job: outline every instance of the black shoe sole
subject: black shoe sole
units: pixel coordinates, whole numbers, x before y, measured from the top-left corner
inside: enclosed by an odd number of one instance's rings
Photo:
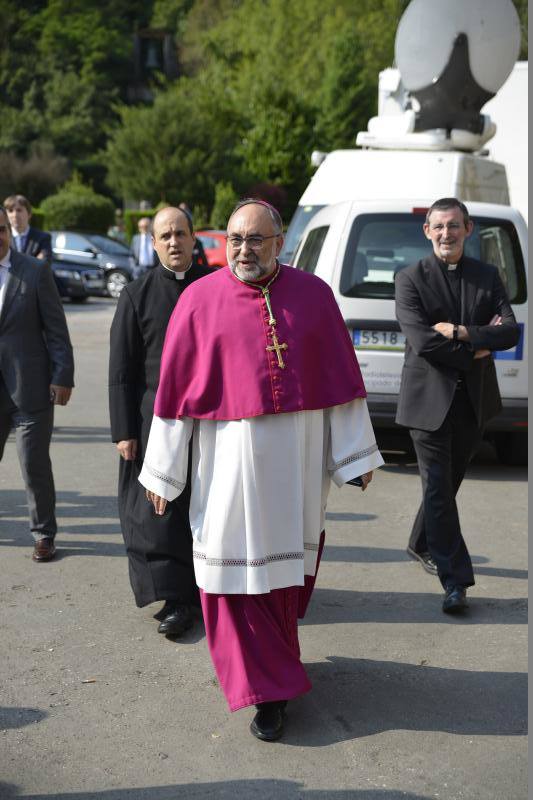
[[[253,735],[257,738],[263,741],[276,741],[280,739],[283,734],[284,730],[282,726],[274,732],[268,734],[264,732],[252,721],[250,725],[250,730]]]
[[[438,572],[436,568],[428,566],[426,562],[421,558],[420,554],[408,547],[406,550],[407,554],[412,558],[418,561],[422,566],[424,570],[430,574],[437,576]]]
[[[454,615],[463,614],[469,606],[465,603],[463,604],[459,604],[451,606],[446,609],[443,605],[442,611],[447,614]]]
[[[170,626],[167,628],[161,623],[158,628],[158,633],[167,636],[175,637],[179,637],[186,633],[194,624],[194,620],[191,620],[184,624],[179,627],[174,628],[174,629]]]

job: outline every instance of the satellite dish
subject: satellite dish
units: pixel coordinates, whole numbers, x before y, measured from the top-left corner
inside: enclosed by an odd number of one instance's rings
[[[395,40],[395,57],[404,85],[417,102],[415,132],[437,128],[462,129],[478,134],[483,130],[483,117],[479,113],[484,104],[496,94],[511,72],[520,50],[520,27],[518,15],[511,0],[449,0],[445,3],[440,0],[412,0],[400,21]]]

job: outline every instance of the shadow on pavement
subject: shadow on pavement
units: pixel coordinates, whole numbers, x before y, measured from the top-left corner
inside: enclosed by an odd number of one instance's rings
[[[330,657],[324,662],[306,665],[313,687],[312,701],[318,711],[319,724],[310,724],[308,701],[304,698],[289,705],[285,743],[297,746],[319,747],[378,734],[385,731],[431,731],[467,736],[521,736],[527,733],[527,674],[511,672],[481,672],[366,659],[354,659],[342,657]]]
[[[371,520],[378,518],[377,514],[362,513],[344,512],[326,512],[325,516],[327,520],[338,521],[358,522]]]
[[[88,444],[93,443],[98,444],[103,442],[109,444],[110,448],[114,448],[111,438],[110,427],[86,427],[64,426],[54,426],[53,435],[53,441],[63,444],[66,443],[79,443]],[[119,457],[117,452],[117,464]]]
[[[0,730],[15,729],[24,727],[24,726],[39,722],[47,716],[47,712],[35,708],[19,707],[8,707],[0,706]]]
[[[84,495],[78,492],[58,491],[56,512],[59,529],[57,537],[58,552],[55,560],[71,555],[125,556],[124,544],[85,539],[88,535],[97,537],[120,534],[121,530],[118,519],[117,500],[115,496],[102,496]],[[28,510],[25,492],[21,490],[0,491],[1,504],[0,521],[0,546],[19,547],[27,548],[33,546],[33,540],[29,531]],[[85,538],[63,541],[61,537],[79,534]],[[73,525],[66,524],[65,518],[76,518],[77,523]],[[80,523],[83,518],[88,518],[92,521],[86,524]],[[93,522],[102,518],[107,520],[104,522]],[[112,518],[117,522],[108,522]]]
[[[16,786],[0,783],[0,797],[4,800],[204,800],[209,797],[218,800],[315,800],[429,800],[429,796],[417,794],[407,791],[382,789],[358,790],[354,789],[342,790],[307,790],[304,785],[296,781],[263,779],[243,779],[204,783],[179,784],[172,786],[150,786],[139,788],[115,789],[91,792],[76,792],[30,795],[19,792]],[[257,743],[261,748],[266,745]]]
[[[468,596],[469,609],[463,616],[452,616],[444,614],[441,609],[443,592],[427,593],[390,591],[362,592],[317,587],[314,591],[308,613],[304,619],[300,621],[301,625],[349,623],[430,623],[459,625],[500,624],[527,624],[527,598],[515,598],[509,599]]]

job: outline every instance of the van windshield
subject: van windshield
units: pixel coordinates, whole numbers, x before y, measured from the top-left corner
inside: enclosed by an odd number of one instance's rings
[[[351,230],[343,263],[340,287],[341,294],[348,297],[361,297],[377,299],[394,299],[394,276],[401,269],[429,255],[431,251],[431,244],[425,237],[422,227],[424,219],[421,215],[407,214],[367,214],[356,217]],[[497,266],[511,303],[525,303],[526,295],[525,273],[521,248],[515,226],[508,220],[472,217],[474,224],[474,231],[465,243],[465,255]]]
[[[302,237],[303,233],[307,225],[317,212],[325,206],[321,205],[306,205],[304,206],[298,206],[294,214],[286,233],[282,250],[279,257],[281,262],[287,264],[293,264],[295,254]]]

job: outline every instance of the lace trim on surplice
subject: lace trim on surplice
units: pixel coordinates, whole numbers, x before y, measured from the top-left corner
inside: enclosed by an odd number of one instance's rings
[[[373,445],[365,449],[350,455],[338,462],[334,462],[330,470],[331,472],[335,472],[341,468],[347,465],[360,460],[378,451],[378,446],[376,442]]]
[[[263,557],[254,559],[238,558],[216,558],[208,557],[206,554],[199,551],[193,551],[193,558],[204,561],[207,566],[224,567],[263,567],[270,563],[293,560],[303,560],[304,556],[303,552],[292,552],[271,554]]]
[[[149,465],[145,461],[143,466],[152,476],[161,481],[170,485],[179,490],[184,488],[185,484],[176,480],[154,468]]]

